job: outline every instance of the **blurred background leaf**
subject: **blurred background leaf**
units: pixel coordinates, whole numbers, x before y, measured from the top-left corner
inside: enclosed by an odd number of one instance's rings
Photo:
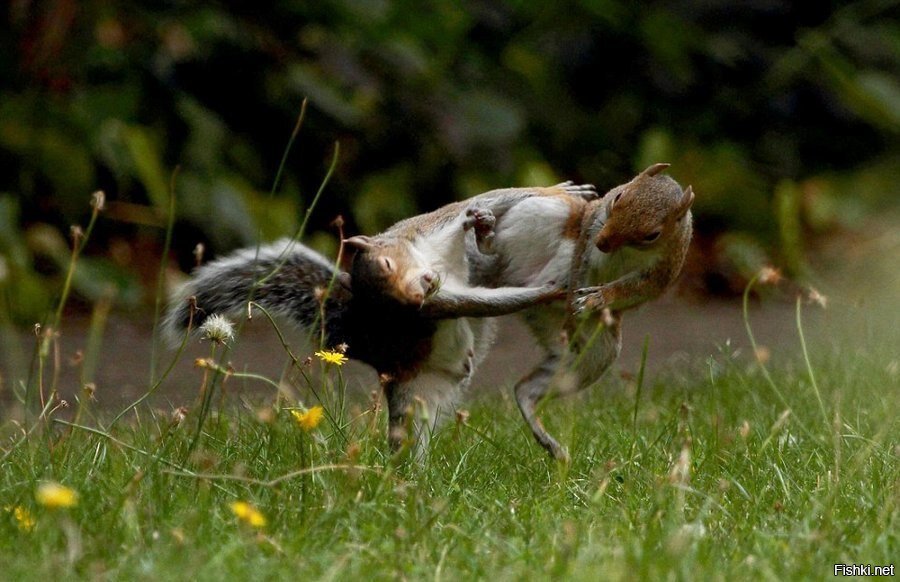
[[[774,263],[797,277],[809,272],[808,252],[818,241],[865,225],[867,218],[896,207],[900,192],[900,14],[897,1],[699,3],[689,0],[644,4],[615,0],[581,0],[569,3],[356,1],[269,4],[51,0],[8,2],[0,45],[0,179],[3,258],[9,271],[7,300],[18,321],[34,319],[51,302],[61,265],[46,245],[50,229],[66,242],[70,225],[87,221],[90,192],[105,189],[110,204],[90,243],[78,294],[87,301],[112,284],[119,303],[148,302],[160,253],[172,171],[180,166],[176,187],[178,215],[172,261],[189,270],[195,243],[204,242],[209,258],[238,246],[291,234],[327,169],[334,141],[341,142],[340,166],[310,223],[309,240],[320,249],[336,249],[331,219],[342,213],[348,234],[377,232],[397,220],[488,189],[574,179],[607,190],[653,162],[672,162],[671,175],[696,189],[696,243],[688,270],[693,287],[707,293],[734,293],[761,264]],[[304,96],[311,107],[277,193],[268,194]]]

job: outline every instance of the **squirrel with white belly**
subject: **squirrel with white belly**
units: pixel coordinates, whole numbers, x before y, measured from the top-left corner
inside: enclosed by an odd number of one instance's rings
[[[420,452],[434,427],[452,411],[453,402],[463,392],[494,338],[494,322],[482,318],[507,314],[563,298],[566,279],[549,279],[524,286],[491,288],[470,286],[465,232],[473,229],[481,240],[489,239],[494,217],[481,209],[469,211],[472,201],[463,201],[402,221],[377,236],[355,236],[343,242],[354,252],[349,272],[340,271],[323,256],[295,241],[288,240],[258,249],[245,249],[198,268],[170,305],[164,322],[171,338],[184,333],[189,324],[197,328],[205,318],[216,313],[237,318],[245,315],[250,300],[312,332],[323,326],[326,346],[346,344],[348,356],[373,366],[383,380],[389,410],[389,442],[395,450],[412,438]],[[509,200],[564,196],[579,200],[597,198],[593,187],[565,184],[549,188],[525,188],[494,191],[481,195]],[[417,398],[425,405],[430,419],[414,418],[414,435],[407,434],[406,419]]]
[[[683,191],[675,180],[660,174],[669,164],[655,164],[595,201],[564,195],[521,198],[482,195],[475,202],[494,214],[495,226],[491,232],[478,231],[478,250],[469,250],[473,284],[491,286],[533,286],[544,280],[569,280],[569,301],[530,308],[520,314],[546,354],[542,362],[515,385],[516,402],[537,441],[555,458],[568,461],[568,452],[546,430],[535,412],[537,404],[549,394],[569,393],[595,383],[618,357],[621,347],[621,312],[658,297],[675,281],[684,263],[692,233],[691,206],[695,197],[690,187]]]

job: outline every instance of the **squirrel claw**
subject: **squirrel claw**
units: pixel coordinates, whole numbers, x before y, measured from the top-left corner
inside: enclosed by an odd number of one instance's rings
[[[578,315],[601,309],[605,306],[605,302],[601,293],[592,293],[576,298],[572,303],[572,310],[573,314]]]
[[[567,181],[557,185],[557,187],[561,187],[568,195],[582,199],[586,201],[591,201],[599,198],[600,196],[593,184],[575,184],[571,181]]]

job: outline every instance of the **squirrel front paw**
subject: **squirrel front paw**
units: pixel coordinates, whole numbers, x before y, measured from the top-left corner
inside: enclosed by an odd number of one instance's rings
[[[556,187],[562,188],[566,194],[575,197],[580,198],[586,201],[591,201],[599,198],[600,196],[593,184],[575,184],[571,181],[567,181],[556,185]]]
[[[608,302],[602,286],[596,287],[588,287],[579,289],[574,292],[576,296],[572,303],[572,312],[576,315],[580,315],[586,313],[599,311],[606,307]]]
[[[482,254],[492,254],[494,237],[495,237],[494,228],[496,221],[496,217],[491,209],[484,207],[474,206],[466,210],[466,218],[463,224],[463,228],[467,231],[470,229],[474,229],[476,243],[479,250]]]

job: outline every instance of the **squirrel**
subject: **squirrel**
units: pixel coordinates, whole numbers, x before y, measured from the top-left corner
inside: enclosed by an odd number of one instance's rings
[[[248,300],[313,332],[320,324],[328,346],[347,345],[347,356],[371,365],[379,375],[388,403],[388,441],[395,451],[411,440],[420,454],[433,428],[450,414],[453,402],[462,394],[495,337],[493,318],[565,297],[565,287],[550,280],[519,287],[471,287],[465,234],[473,229],[486,249],[495,217],[467,201],[450,204],[433,212],[407,219],[374,236],[354,236],[342,242],[352,253],[349,272],[339,269],[325,257],[294,240],[284,240],[262,248],[242,250],[197,268],[169,306],[164,323],[168,335],[175,338],[190,325],[198,326],[214,312],[239,318],[246,313]],[[592,188],[565,183],[555,187],[496,190],[482,195],[507,200],[549,196],[597,197]],[[417,401],[423,403],[427,415],[413,415],[413,436],[407,432],[407,418]]]
[[[545,278],[570,280],[567,305],[558,303],[526,309],[520,314],[545,353],[545,359],[515,385],[516,403],[536,439],[553,457],[568,462],[568,451],[549,434],[535,413],[538,403],[552,392],[564,394],[580,390],[596,382],[620,354],[622,312],[659,296],[674,282],[682,268],[692,234],[691,206],[695,197],[690,186],[684,192],[675,180],[660,174],[669,164],[654,164],[627,183],[614,188],[600,199],[590,201],[570,196],[547,196],[513,200],[483,196],[477,201],[493,212],[496,225],[484,244],[478,244],[478,252],[469,251],[474,284],[530,286]]]

